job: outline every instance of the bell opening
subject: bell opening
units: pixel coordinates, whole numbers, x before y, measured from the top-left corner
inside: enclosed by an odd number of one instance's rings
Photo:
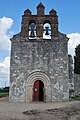
[[[51,27],[50,23],[45,23],[44,25],[43,38],[44,39],[51,39]]]
[[[32,39],[36,37],[36,23],[35,22],[31,22],[29,25],[29,38]]]

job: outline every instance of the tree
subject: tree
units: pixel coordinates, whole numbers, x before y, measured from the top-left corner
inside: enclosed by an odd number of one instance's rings
[[[74,64],[74,71],[76,74],[80,74],[80,43],[75,49]]]

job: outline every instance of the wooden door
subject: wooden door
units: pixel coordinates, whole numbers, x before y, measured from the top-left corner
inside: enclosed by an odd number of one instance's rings
[[[34,101],[39,101],[39,80],[37,80],[34,84],[34,88],[33,91],[34,89],[34,93],[33,97]]]
[[[36,101],[43,101],[44,99],[44,85],[42,81],[38,80],[36,81],[35,81],[33,89],[33,100]]]

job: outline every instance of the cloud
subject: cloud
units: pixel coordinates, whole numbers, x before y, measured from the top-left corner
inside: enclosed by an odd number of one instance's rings
[[[11,36],[10,31],[9,31],[13,24],[13,20],[11,18],[3,17],[4,18],[0,18],[0,49],[10,50],[10,40]]]
[[[9,81],[10,71],[10,57],[6,57],[3,61],[4,62],[0,62],[0,87],[1,87],[5,86],[5,82],[8,86],[9,85]]]
[[[74,56],[75,54],[75,50],[76,46],[80,44],[80,33],[70,33],[72,34],[68,34],[67,37],[70,38],[68,44],[68,51],[69,49],[68,53]]]
[[[5,74],[9,74],[10,61],[10,57],[6,57],[3,62],[0,62],[0,73]]]

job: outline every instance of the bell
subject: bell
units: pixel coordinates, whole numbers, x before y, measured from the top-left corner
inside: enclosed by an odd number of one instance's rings
[[[32,22],[30,26],[31,30],[30,28],[31,34],[30,32],[30,37],[33,37],[31,38],[35,37],[35,31],[34,33],[35,29],[35,24],[33,23]]]
[[[30,37],[33,37],[31,38],[35,37],[35,34],[33,29],[30,34]]]
[[[49,29],[49,27],[44,27],[46,28],[46,32],[45,35],[49,35],[49,31],[48,33]]]

